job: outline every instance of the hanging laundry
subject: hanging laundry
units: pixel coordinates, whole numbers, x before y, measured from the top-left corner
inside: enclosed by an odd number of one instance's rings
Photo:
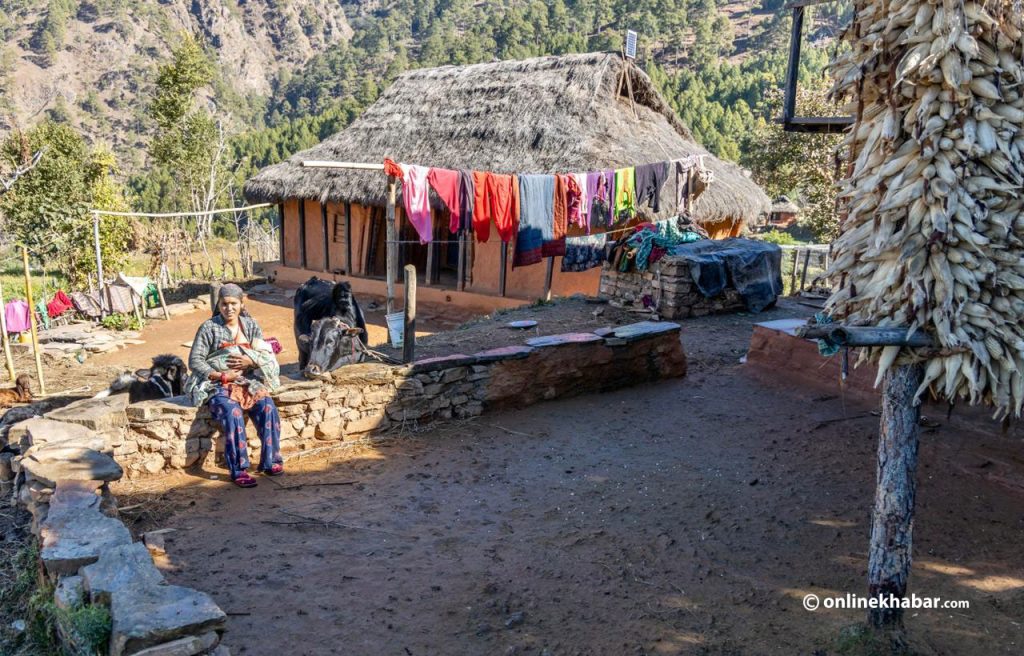
[[[472,172],[468,171],[460,171],[460,230],[470,231],[472,228],[472,221],[475,197],[475,186]]]
[[[413,225],[419,237],[422,245],[432,241],[433,232],[432,217],[429,200],[429,188],[427,179],[430,169],[422,166],[402,164],[403,176],[402,192],[407,220]]]
[[[402,179],[404,174],[402,166],[390,159],[385,158],[384,163],[384,171],[386,175],[400,179]]]
[[[565,243],[565,254],[561,263],[561,272],[578,272],[602,266],[606,258],[605,247],[607,242],[606,233],[577,237],[567,237]]]
[[[76,310],[86,316],[93,319],[101,316],[101,310],[98,298],[95,294],[87,294],[83,292],[72,291],[70,296]]]
[[[19,333],[31,330],[30,309],[28,303],[23,300],[18,299],[9,301],[4,308],[7,331],[10,333]]]
[[[650,163],[635,168],[636,201],[637,207],[646,202],[651,209],[656,213],[660,211],[660,194],[669,174],[669,162]]]
[[[676,214],[684,215],[690,212],[690,200],[698,195],[704,189],[702,184],[699,192],[695,187],[700,183],[694,174],[698,169],[702,169],[702,155],[692,155],[669,163],[674,172],[676,188]]]
[[[604,171],[587,173],[587,197],[590,204],[590,226],[591,230],[597,229],[604,230],[611,224],[612,200],[611,192],[614,175],[613,171],[608,170]]]
[[[490,233],[491,213],[487,190],[487,179],[491,174],[483,172],[472,171],[471,175],[474,187],[472,221],[473,231],[478,242],[484,243],[488,241]]]
[[[462,184],[461,175],[458,171],[444,169],[430,168],[427,178],[428,182],[448,208],[450,217],[449,224],[449,231],[454,234],[458,232],[461,223],[460,216],[461,209],[460,194]]]
[[[584,229],[589,233],[589,214],[586,202],[587,179],[585,174],[570,174],[566,176],[567,202],[568,211],[567,216],[568,225]]]
[[[555,175],[553,233],[553,239],[560,239],[564,238],[567,230],[568,220],[568,193],[566,176],[562,175]]]
[[[520,207],[518,182],[516,176],[488,173],[486,180],[486,193],[488,200],[490,212],[502,242],[511,242],[515,235],[519,218]]]
[[[615,170],[614,185],[614,222],[627,220],[635,215],[636,211],[635,188],[635,167],[630,167]]]
[[[48,316],[51,318],[57,318],[67,311],[73,309],[74,305],[72,301],[62,290],[58,290],[46,306]]]
[[[107,306],[111,312],[128,314],[134,312],[136,305],[133,296],[133,292],[132,288],[126,285],[119,285],[111,284],[104,287],[106,295]]]
[[[556,176],[548,175],[523,175],[518,177],[521,203],[519,226],[513,263],[514,267],[538,263],[546,256],[560,255],[564,250],[564,242],[555,240],[555,232],[558,184]]]

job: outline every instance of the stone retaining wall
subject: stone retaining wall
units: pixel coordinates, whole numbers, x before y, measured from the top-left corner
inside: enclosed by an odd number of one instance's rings
[[[600,287],[600,295],[615,304],[627,307],[652,310],[662,317],[672,319],[702,316],[712,314],[744,311],[745,305],[738,291],[730,287],[725,289],[720,295],[710,298],[704,296],[696,286],[691,275],[689,262],[682,258],[667,256],[655,263],[645,272],[618,272],[606,266],[602,273]]]
[[[538,401],[606,390],[685,374],[686,364],[677,324],[669,322],[643,322],[613,329],[536,338],[523,344],[469,355],[459,354],[398,366],[370,363],[346,366],[322,380],[285,383],[274,395],[282,418],[282,452],[287,456],[392,429],[417,426],[428,422],[471,418],[491,409],[528,406]],[[125,394],[101,399],[86,399],[45,414],[48,420],[83,426],[99,436],[129,477],[157,474],[163,470],[215,465],[223,448],[218,428],[206,408],[192,408],[181,398],[127,405]],[[10,430],[9,439],[14,444],[24,431],[18,424]]]

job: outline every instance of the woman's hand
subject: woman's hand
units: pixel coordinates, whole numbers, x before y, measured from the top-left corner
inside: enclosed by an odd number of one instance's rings
[[[210,381],[219,382],[233,382],[242,377],[241,371],[230,370],[225,372],[219,372],[215,371],[210,373],[208,377]]]
[[[232,355],[227,358],[227,364],[230,369],[240,372],[243,372],[255,367],[255,362],[249,357],[245,355]]]

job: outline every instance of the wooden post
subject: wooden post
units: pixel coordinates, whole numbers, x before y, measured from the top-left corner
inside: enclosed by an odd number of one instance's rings
[[[917,466],[920,408],[913,397],[923,378],[923,365],[893,365],[884,375],[879,439],[877,453],[877,475],[869,554],[869,597],[905,597],[912,558],[912,534],[916,487],[915,475]],[[868,622],[874,628],[887,631],[899,631],[902,627],[902,609],[869,609]]]
[[[424,279],[424,284],[428,286],[433,283],[433,275],[435,255],[436,251],[433,238],[427,245],[427,255]]]
[[[411,363],[415,357],[415,334],[416,312],[416,297],[417,283],[416,270],[414,265],[409,264],[404,267],[404,323],[403,346],[403,363]]]
[[[508,243],[503,241],[501,248],[501,260],[499,274],[499,291],[501,297],[506,297],[506,291],[507,264],[508,258]]]
[[[93,223],[94,245],[97,269],[97,287],[100,303],[100,307],[101,317],[106,315],[106,304],[104,294],[104,279],[102,258],[101,254],[100,231],[99,226],[100,216],[98,212],[93,212]]]
[[[793,258],[792,269],[790,279],[790,288],[789,295],[795,295],[796,291],[796,280],[798,268],[799,249],[793,249]]]
[[[457,290],[461,292],[465,290],[465,278],[466,256],[466,235],[465,230],[460,230],[458,240],[458,254],[457,277]]]
[[[800,287],[800,293],[804,290],[805,286],[811,252],[811,249],[806,249],[804,254],[804,258],[801,276]]]
[[[551,300],[551,290],[553,274],[554,258],[550,256],[547,258],[544,291],[544,299],[546,302]]]
[[[13,381],[16,379],[16,371],[14,365],[7,328],[5,314],[6,305],[4,300],[3,293],[2,284],[0,284],[0,340],[4,352],[5,364],[10,380]]]
[[[170,316],[166,305],[161,283],[159,277],[158,278],[156,283],[158,294],[159,302],[162,309],[165,320],[170,320]]]
[[[26,298],[29,308],[32,343],[37,375],[39,384],[40,396],[46,396],[45,384],[41,360],[41,356],[38,338],[38,332],[32,293],[27,246],[21,245],[25,280],[25,290]]]
[[[321,205],[322,223],[323,247],[324,252],[323,261],[323,271],[329,273],[330,273],[330,243],[328,235],[328,215],[326,202]]]
[[[351,208],[351,203],[345,202],[345,234],[346,250],[345,273],[349,276],[353,276],[352,259],[352,251]]]
[[[277,206],[278,212],[278,225],[279,259],[282,265],[287,266],[285,260],[285,243],[284,236],[285,232],[284,221],[284,204],[279,202]]]
[[[389,314],[394,312],[394,287],[397,276],[398,262],[396,218],[396,205],[397,183],[395,177],[389,175],[388,182],[388,198],[386,212],[386,284],[387,288],[386,311]]]

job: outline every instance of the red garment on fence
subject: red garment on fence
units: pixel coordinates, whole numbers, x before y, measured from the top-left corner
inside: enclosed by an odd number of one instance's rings
[[[47,305],[47,312],[50,318],[56,318],[68,310],[73,309],[74,305],[72,301],[62,290],[58,290],[51,301]]]
[[[459,230],[460,224],[460,201],[461,179],[459,171],[431,168],[427,177],[428,182],[448,208],[450,214],[449,229],[452,234],[456,234]]]

